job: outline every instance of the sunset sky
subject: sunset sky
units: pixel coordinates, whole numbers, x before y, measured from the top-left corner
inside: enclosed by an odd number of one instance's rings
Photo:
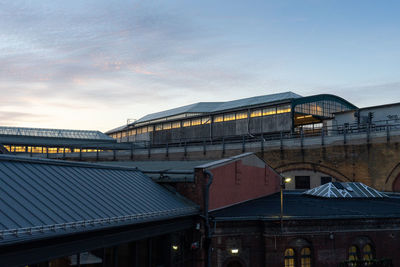
[[[108,130],[126,123],[127,119],[138,119],[146,114],[201,101],[224,101],[253,96],[289,91],[304,95],[327,93],[339,95],[360,107],[396,102],[400,102],[400,1],[348,0],[210,1],[147,0],[143,1],[78,0],[0,1],[0,90],[2,94],[0,109],[0,126],[11,126]]]

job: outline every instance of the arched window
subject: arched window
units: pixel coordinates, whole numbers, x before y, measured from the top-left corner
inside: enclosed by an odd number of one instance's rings
[[[289,248],[285,250],[284,257],[284,267],[295,267],[295,253],[293,249],[291,248]]]
[[[363,260],[367,261],[371,261],[373,258],[372,246],[370,244],[366,244],[363,248]]]
[[[311,249],[307,247],[301,249],[301,267],[311,267]]]
[[[351,261],[355,261],[358,260],[358,249],[357,247],[353,245],[353,247],[352,245],[349,249],[349,258],[347,258]]]

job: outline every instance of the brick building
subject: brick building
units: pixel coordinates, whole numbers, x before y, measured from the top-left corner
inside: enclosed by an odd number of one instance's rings
[[[215,229],[212,239],[213,252],[212,256],[215,267],[236,267],[281,266],[290,267],[299,266],[303,267],[320,266],[373,266],[400,266],[400,257],[398,253],[400,246],[400,230],[398,226],[400,222],[400,196],[393,193],[389,195],[362,197],[342,197],[324,196],[296,191],[288,191],[283,194],[283,211],[282,222],[280,218],[280,194],[275,194],[263,197],[212,212],[212,222]],[[350,183],[330,183],[320,187],[328,186],[337,187],[344,192],[351,193],[349,187]],[[351,265],[350,260],[354,261],[361,265]],[[365,187],[367,191],[376,192],[371,188]],[[343,190],[340,185],[345,185]]]

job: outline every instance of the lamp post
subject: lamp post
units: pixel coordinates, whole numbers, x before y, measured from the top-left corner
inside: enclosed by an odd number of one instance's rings
[[[283,233],[283,188],[286,186],[284,185],[291,182],[291,177],[285,177],[281,176],[280,189],[280,219],[281,233]]]

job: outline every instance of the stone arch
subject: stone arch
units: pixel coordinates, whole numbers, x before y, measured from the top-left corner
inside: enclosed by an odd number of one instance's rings
[[[226,259],[223,265],[225,267],[246,267],[245,262],[239,257],[231,257],[227,259]]]
[[[351,181],[349,178],[342,173],[337,170],[327,166],[310,162],[292,162],[294,163],[289,163],[278,166],[274,169],[279,173],[282,173],[295,170],[308,170],[323,173],[335,178],[340,181]]]

